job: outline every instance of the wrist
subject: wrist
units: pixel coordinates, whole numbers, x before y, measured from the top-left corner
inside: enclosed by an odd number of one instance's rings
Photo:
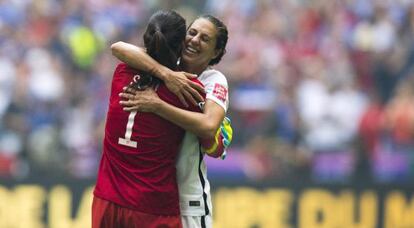
[[[165,82],[167,80],[168,80],[170,74],[170,70],[167,68],[163,66],[159,66],[161,67],[154,67],[151,73],[160,79]]]
[[[153,113],[158,114],[162,113],[162,111],[165,107],[166,103],[162,100],[161,99],[157,99],[157,100],[154,104],[153,109]]]

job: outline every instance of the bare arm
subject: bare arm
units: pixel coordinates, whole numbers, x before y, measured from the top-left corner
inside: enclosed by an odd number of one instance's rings
[[[125,63],[130,66],[143,71],[148,72],[153,75],[154,75],[164,81],[169,75],[171,70],[164,66],[160,64],[149,56],[146,52],[145,49],[125,42],[120,41],[111,45],[112,56],[113,55],[121,61]]]
[[[124,106],[124,110],[129,111],[135,110],[143,112],[152,112],[170,121],[184,129],[193,133],[199,137],[214,139],[216,133],[224,117],[225,113],[224,109],[213,101],[208,99],[207,100],[204,106],[204,113],[193,112],[178,108],[160,99],[152,89],[148,89],[144,91],[125,92],[120,94],[121,97],[127,99],[120,102]]]
[[[196,75],[185,72],[177,72],[173,71],[166,67],[160,64],[148,55],[144,49],[131,44],[120,41],[111,45],[112,54],[120,60],[124,62],[130,66],[143,71],[148,72],[153,75],[161,79],[166,85],[168,89],[176,95],[185,106],[188,106],[186,100],[190,101],[192,104],[196,105],[198,101],[203,101],[203,97],[199,94],[204,92],[204,90],[201,86],[195,83],[188,79],[191,78],[198,77]]]
[[[211,100],[207,100],[204,107],[204,113],[200,113],[192,112],[180,109],[165,102],[163,102],[155,109],[154,113],[170,121],[186,130],[191,132],[202,138],[214,138],[217,131],[225,115],[223,108]]]

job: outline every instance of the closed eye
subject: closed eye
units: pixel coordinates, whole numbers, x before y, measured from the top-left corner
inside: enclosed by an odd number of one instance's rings
[[[191,28],[188,32],[188,35],[195,36],[197,33],[198,32],[192,29]]]
[[[208,35],[203,35],[201,39],[203,40],[201,41],[208,43],[210,41],[210,37],[206,36]]]

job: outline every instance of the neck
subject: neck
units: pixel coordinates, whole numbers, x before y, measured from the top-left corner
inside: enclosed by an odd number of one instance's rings
[[[196,65],[187,64],[183,62],[182,62],[181,66],[183,67],[181,68],[187,72],[194,74],[199,75],[208,67],[208,65],[194,66]]]

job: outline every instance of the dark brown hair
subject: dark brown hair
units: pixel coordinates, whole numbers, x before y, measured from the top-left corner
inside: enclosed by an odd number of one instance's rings
[[[177,60],[180,56],[186,32],[186,23],[184,18],[174,11],[170,10],[161,10],[153,14],[150,19],[146,30],[143,37],[145,46],[149,55],[161,64],[173,70],[177,68]]]
[[[186,23],[184,18],[174,11],[170,10],[160,10],[153,14],[150,19],[143,37],[145,48],[150,56],[161,64],[173,70],[177,70],[177,61],[180,56],[186,32]],[[144,89],[149,86],[159,82],[158,78],[154,77],[147,72],[141,72],[140,76],[137,78],[131,86],[139,90]]]
[[[211,15],[206,14],[199,17],[199,18],[203,18],[208,20],[216,27],[217,31],[216,41],[216,45],[215,50],[219,50],[219,54],[216,58],[212,59],[209,63],[209,65],[214,65],[220,62],[223,56],[226,52],[226,46],[228,39],[228,31],[226,26],[222,21],[215,17]]]

